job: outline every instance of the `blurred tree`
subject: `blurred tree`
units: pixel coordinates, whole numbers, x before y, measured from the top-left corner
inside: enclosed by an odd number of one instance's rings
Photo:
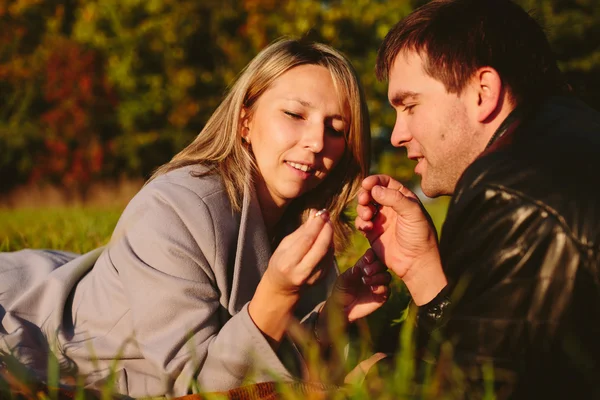
[[[57,37],[51,41],[46,64],[43,92],[48,108],[40,117],[46,151],[36,157],[37,161],[32,171],[31,179],[35,181],[42,177],[52,182],[62,184],[73,196],[77,196],[85,200],[90,184],[95,180],[106,177],[111,172],[104,161],[107,155],[111,155],[111,141],[117,132],[114,121],[115,109],[117,103],[104,74],[102,61],[96,51],[87,49],[69,39]]]
[[[103,0],[82,3],[74,29],[75,39],[108,53],[108,75],[118,92],[120,101],[119,114],[120,129],[128,133],[119,138],[116,145],[124,171],[147,174],[192,140],[221,100],[223,92],[247,62],[268,43],[282,36],[304,36],[331,44],[344,52],[353,60],[367,90],[376,140],[374,159],[384,150],[393,116],[388,110],[385,85],[376,82],[372,71],[378,45],[391,25],[412,10],[407,0],[393,5],[385,1],[338,1],[274,0],[212,1],[203,2],[191,1],[155,0],[147,2],[136,0]],[[407,159],[401,158],[386,158],[394,170],[406,169]]]
[[[576,94],[595,109],[600,110],[600,2],[596,0],[519,0],[518,3],[522,5],[525,9],[530,10],[545,27],[551,44],[557,56],[561,69],[566,75]]]
[[[0,3],[1,30],[0,35],[0,97],[3,105],[0,116],[0,170],[6,178],[0,186],[4,190],[26,178],[31,182],[43,180],[61,184],[77,195],[83,194],[94,178],[105,177],[109,171],[105,167],[104,158],[109,138],[117,133],[110,124],[112,109],[115,105],[114,96],[110,95],[102,69],[102,58],[92,50],[87,50],[67,37],[71,32],[73,17],[71,12],[72,0],[53,1],[5,0]]]
[[[107,73],[119,96],[118,126],[125,134],[119,137],[115,144],[120,170],[135,175],[147,175],[155,168],[166,161],[194,138],[218,104],[227,85],[246,62],[248,53],[252,51],[237,34],[245,19],[245,14],[236,1],[154,0],[99,0],[82,2],[74,28],[74,38],[103,52],[108,56]]]
[[[395,116],[387,103],[386,83],[377,82],[373,72],[377,50],[388,29],[425,0],[402,0],[393,2],[379,0],[0,0],[0,174],[10,177],[0,182],[0,191],[29,177],[59,181],[65,184],[104,178],[108,175],[146,176],[192,140],[221,100],[224,92],[239,72],[256,53],[271,41],[282,36],[303,36],[330,44],[345,53],[353,62],[361,78],[368,98],[373,136],[373,170],[384,171],[413,184],[412,162],[388,143]],[[579,95],[600,110],[600,8],[595,0],[516,0],[527,9],[534,9],[546,26],[562,67]]]
[[[39,88],[42,82],[43,61],[44,57],[40,45],[44,38],[46,31],[45,15],[52,15],[52,11],[35,1],[0,0],[0,174],[4,177],[0,182],[0,192],[6,191],[18,183],[22,183],[28,178],[34,163],[30,154],[38,151],[43,148],[43,144],[39,126],[39,114],[43,108],[43,104]]]

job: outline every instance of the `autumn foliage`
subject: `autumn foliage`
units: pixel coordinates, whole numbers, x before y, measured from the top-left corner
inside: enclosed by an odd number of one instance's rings
[[[373,72],[377,48],[391,26],[425,1],[341,0],[310,1],[292,0],[0,0],[0,175],[0,193],[25,182],[50,182],[62,185],[76,196],[84,196],[92,182],[126,176],[145,177],[193,139],[220,101],[225,90],[246,63],[266,44],[281,36],[303,36],[330,44],[347,54],[359,72],[369,100],[373,134],[374,168],[405,179],[411,179],[409,160],[390,154],[388,139],[394,116],[387,104],[385,83],[377,82]],[[563,69],[578,93],[591,105],[600,109],[600,34],[600,8],[595,0],[516,0],[527,9],[534,9],[537,17],[546,25]]]
[[[110,123],[116,111],[117,101],[104,72],[104,64],[99,53],[92,49],[87,49],[72,40],[58,39],[50,51],[45,67],[45,74],[42,91],[48,109],[39,116],[44,139],[45,150],[38,155],[30,176],[30,180],[49,179],[63,184],[68,188],[77,188],[85,191],[85,185],[95,179],[102,177],[102,171],[106,169],[105,158],[114,156],[111,152],[111,139],[115,132]]]

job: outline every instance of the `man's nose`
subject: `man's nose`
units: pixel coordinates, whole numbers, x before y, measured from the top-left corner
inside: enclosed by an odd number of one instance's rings
[[[395,124],[390,138],[391,144],[395,147],[402,147],[406,145],[412,138],[410,133],[405,119],[401,115],[397,115]]]

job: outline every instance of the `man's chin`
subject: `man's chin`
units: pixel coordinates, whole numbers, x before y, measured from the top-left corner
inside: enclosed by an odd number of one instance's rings
[[[430,184],[427,180],[422,177],[421,178],[421,190],[424,195],[429,198],[434,198],[445,195],[445,193],[444,192],[440,190],[440,188]]]

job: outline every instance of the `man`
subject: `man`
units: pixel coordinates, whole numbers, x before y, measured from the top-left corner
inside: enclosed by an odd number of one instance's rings
[[[356,226],[365,233],[377,255],[404,281],[419,309],[419,333],[432,345],[427,334],[439,328],[453,346],[454,362],[476,381],[487,365],[492,365],[497,389],[521,398],[561,398],[578,394],[600,399],[600,197],[592,194],[600,172],[600,115],[571,96],[542,29],[524,10],[507,0],[437,0],[424,5],[390,30],[380,49],[377,62],[377,77],[389,80],[388,99],[398,115],[391,137],[392,145],[407,148],[408,157],[418,161],[414,171],[422,177],[422,190],[427,196],[453,195],[438,247],[437,236],[415,195],[390,177],[378,175],[365,178],[358,200]]]

